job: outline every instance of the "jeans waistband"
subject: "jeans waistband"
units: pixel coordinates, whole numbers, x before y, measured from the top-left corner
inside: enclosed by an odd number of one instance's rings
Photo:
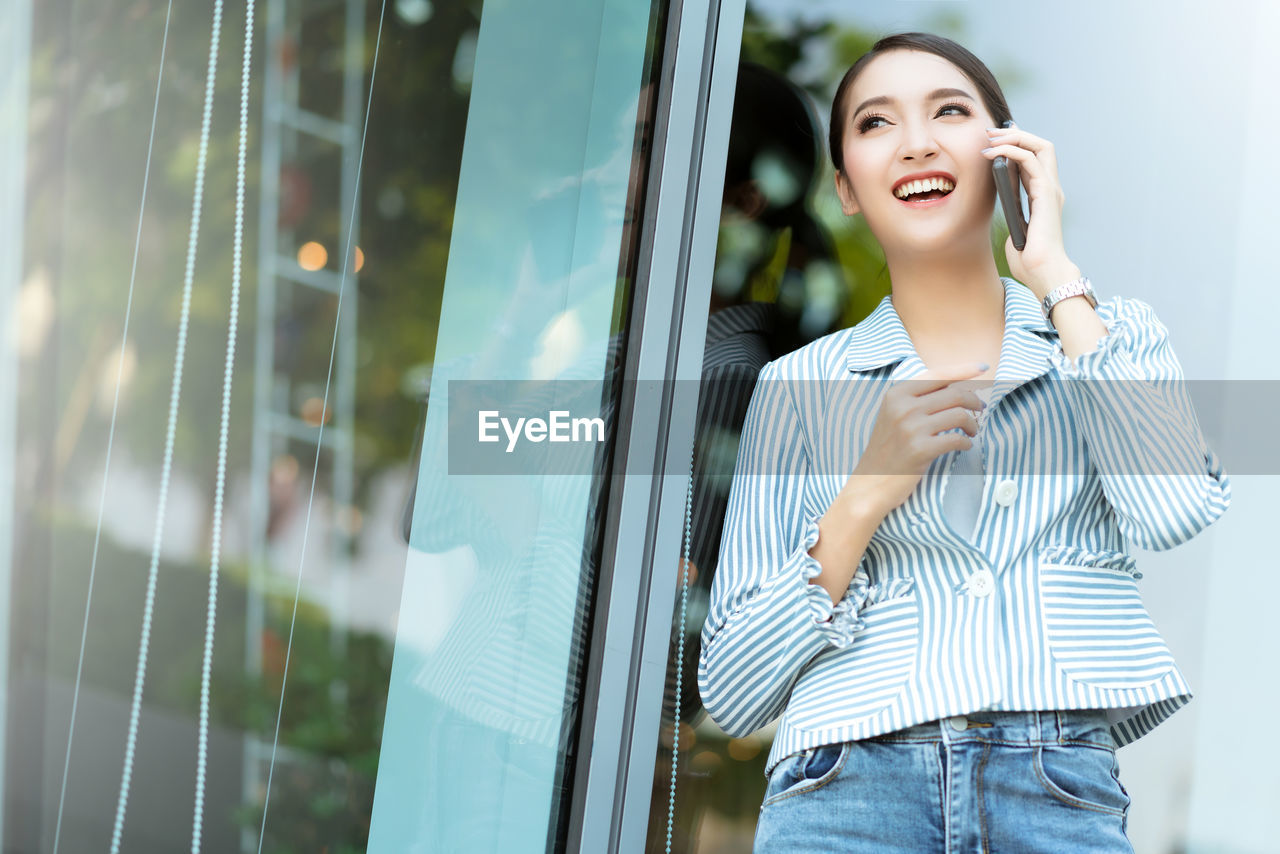
[[[871,740],[885,742],[908,742],[935,741],[954,743],[975,741],[1028,746],[1051,744],[1086,744],[1115,750],[1116,746],[1105,711],[1100,709],[1082,710],[1034,711],[1018,712],[992,711],[977,712],[923,723],[876,737]]]

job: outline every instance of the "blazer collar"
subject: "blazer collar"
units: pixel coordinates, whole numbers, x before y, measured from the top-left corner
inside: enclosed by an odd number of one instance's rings
[[[1001,359],[997,369],[996,395],[1047,372],[1051,368],[1050,354],[1058,348],[1057,333],[1047,322],[1037,299],[1027,287],[1013,279],[1002,277],[1004,288],[1005,332],[1002,340]],[[890,297],[886,296],[866,318],[852,328],[846,354],[847,369],[852,372],[871,371],[891,365],[896,365],[889,378],[893,380],[910,378],[924,371],[925,367],[915,350]]]

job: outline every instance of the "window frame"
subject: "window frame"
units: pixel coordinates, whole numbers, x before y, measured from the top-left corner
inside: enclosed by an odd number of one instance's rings
[[[603,556],[597,590],[573,780],[568,831],[569,854],[645,851],[673,611],[679,587],[679,572],[654,572],[654,567],[678,567],[681,554],[686,499],[697,403],[678,389],[695,389],[701,372],[731,120],[746,0],[673,0],[668,13],[635,295],[630,322],[614,471],[628,473],[613,479],[609,492]],[[651,379],[680,380],[663,384],[658,407],[636,405]]]

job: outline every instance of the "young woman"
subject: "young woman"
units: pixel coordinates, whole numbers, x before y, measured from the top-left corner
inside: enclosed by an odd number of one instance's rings
[[[1114,749],[1141,736],[1190,699],[1190,690],[1139,600],[1135,562],[1126,545],[1165,550],[1186,541],[1219,517],[1229,504],[1229,482],[1200,434],[1166,330],[1146,303],[1117,296],[1099,303],[1062,244],[1062,194],[1052,143],[1015,126],[998,83],[979,59],[945,37],[910,32],[882,39],[844,75],[832,106],[830,145],[843,212],[863,216],[885,253],[893,290],[865,320],[765,365],[747,415],[702,642],[698,684],[708,713],[731,735],[743,736],[781,716],[767,765],[768,785],[756,834],[756,852],[1132,851],[1124,833],[1129,798],[1119,781]],[[991,161],[1001,155],[1017,164],[1030,201],[1025,249],[1005,245],[1012,279],[999,276],[989,237],[996,198]]]

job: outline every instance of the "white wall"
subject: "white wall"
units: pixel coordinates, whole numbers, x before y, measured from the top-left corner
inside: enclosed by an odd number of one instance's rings
[[[8,685],[10,587],[14,518],[14,468],[17,374],[15,307],[22,273],[22,251],[28,64],[31,18],[31,0],[5,0],[0,5],[0,689]],[[4,791],[6,703],[0,703],[0,792]],[[4,838],[3,802],[0,798],[0,838]]]
[[[1273,656],[1280,647],[1280,576],[1274,542],[1266,533],[1274,527],[1280,477],[1240,474],[1233,480],[1233,504],[1213,542],[1211,574],[1194,585],[1207,613],[1198,729],[1193,744],[1194,781],[1191,789],[1188,852],[1275,852],[1280,834],[1280,773],[1280,745],[1264,734],[1272,712],[1280,707],[1280,682]],[[1275,255],[1280,175],[1275,142],[1280,139],[1280,116],[1275,105],[1275,89],[1280,77],[1280,53],[1273,48],[1280,35],[1280,4],[1260,3],[1250,38],[1244,41],[1253,64],[1239,84],[1251,90],[1247,121],[1222,121],[1221,159],[1239,159],[1240,179],[1230,185],[1237,194],[1237,264],[1233,276],[1224,282],[1231,308],[1226,325],[1227,376],[1233,380],[1268,380],[1268,386],[1249,385],[1231,416],[1245,420],[1260,409],[1274,413],[1280,372],[1275,356],[1275,330],[1280,304],[1280,276]],[[1260,390],[1270,406],[1252,407],[1248,398]]]

